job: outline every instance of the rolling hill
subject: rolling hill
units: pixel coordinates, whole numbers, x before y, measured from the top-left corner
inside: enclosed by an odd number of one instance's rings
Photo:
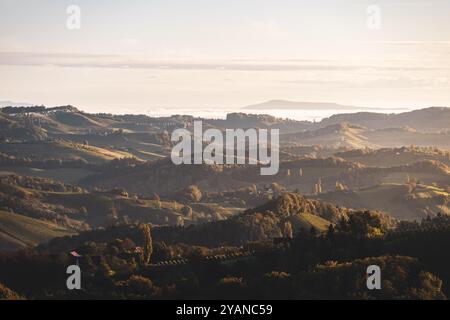
[[[441,162],[449,166],[450,164],[450,152],[430,147],[426,148],[416,147],[402,147],[400,148],[365,149],[353,150],[335,153],[335,156],[351,161],[361,163],[367,166],[378,167],[401,166],[406,165],[425,160],[432,160]]]
[[[307,146],[312,146],[317,145],[330,148],[352,148],[356,149],[369,148],[395,148],[414,145],[421,147],[428,147],[432,146],[444,149],[450,149],[450,136],[446,131],[440,132],[424,132],[418,131],[409,127],[389,127],[381,129],[371,129],[350,123],[341,122],[336,124],[332,124],[316,129],[288,134],[282,134],[280,138],[281,144],[291,143],[295,143]]]
[[[450,214],[450,193],[446,190],[437,187],[419,184],[411,187],[405,184],[381,184],[375,186],[363,188],[356,190],[337,191],[324,193],[314,197],[315,198],[338,205],[358,209],[366,208],[372,210],[382,211],[399,220],[420,220],[428,216],[435,216],[439,213],[444,214]]]
[[[42,160],[57,159],[62,161],[71,160],[81,160],[87,163],[102,163],[114,159],[118,159],[132,157],[132,154],[122,151],[113,150],[62,140],[53,140],[49,141],[34,141],[10,143],[0,143],[0,152],[19,158],[25,158],[33,160]]]
[[[74,231],[56,224],[39,220],[21,215],[0,210],[0,251],[15,251],[23,248],[32,247],[48,241],[53,238],[66,236],[75,234]]]
[[[43,129],[27,121],[27,119],[13,117],[0,111],[0,141],[36,141],[43,140],[47,138],[47,132]]]
[[[372,129],[382,129],[393,128],[410,127],[417,130],[435,132],[442,130],[447,130],[450,122],[450,108],[442,107],[432,107],[418,110],[396,114],[388,114],[368,112],[363,112],[334,115],[321,121],[319,125],[324,126],[334,125],[339,123],[346,122]]]
[[[338,104],[339,103],[319,102],[299,102],[283,100],[272,100],[261,103],[247,106],[242,109],[249,110],[272,110],[276,109],[295,110],[312,110],[310,109],[319,110],[353,110],[351,109],[359,110],[365,108],[360,107]]]
[[[360,148],[374,146],[365,135],[367,130],[364,128],[346,123],[339,123],[339,124],[327,126],[322,128],[297,133],[281,135],[280,140],[282,143],[293,142],[305,145],[318,145],[333,148],[343,148],[341,147]]]
[[[193,200],[188,203],[180,203],[173,199],[161,199],[156,195],[149,197],[140,196],[118,189],[89,192],[78,187],[47,179],[11,175],[9,176],[0,176],[0,210],[7,212],[15,212],[9,219],[21,217],[27,218],[53,226],[57,226],[63,230],[70,230],[74,233],[93,228],[106,227],[118,224],[149,223],[156,225],[173,225],[179,226],[226,219],[245,209],[214,202],[201,202]],[[18,239],[22,239],[13,230],[9,229],[3,232],[2,237],[5,241],[17,243]],[[0,222],[0,227],[4,224]]]
[[[241,246],[249,242],[273,240],[275,238],[292,236],[286,233],[286,224],[290,223],[294,235],[298,233],[310,232],[312,226],[318,232],[325,232],[331,224],[336,223],[343,217],[347,217],[355,213],[355,211],[318,200],[304,198],[300,193],[285,193],[259,206],[248,210],[223,221],[217,221],[193,226],[187,229],[161,228],[154,228],[153,233],[155,239],[169,243],[181,242],[189,244],[202,245],[210,247],[219,246]],[[392,219],[380,213],[375,214],[380,217],[383,225],[388,225],[392,223]]]

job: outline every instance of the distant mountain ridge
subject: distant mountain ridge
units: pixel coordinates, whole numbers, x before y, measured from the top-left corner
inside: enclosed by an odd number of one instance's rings
[[[300,110],[304,109],[306,110],[310,109],[325,110],[355,110],[368,109],[363,107],[344,105],[336,103],[324,102],[300,102],[284,100],[272,100],[258,104],[250,105],[243,108],[249,110],[260,110],[281,109],[285,109]]]
[[[350,124],[364,127],[368,129],[380,129],[410,127],[417,130],[430,131],[449,130],[448,125],[450,121],[450,107],[430,107],[399,113],[365,112],[339,113],[335,114],[318,122],[292,120],[279,118],[267,114],[229,113],[225,119],[195,118],[213,126],[228,128],[240,127],[244,128],[251,127],[261,128],[266,127],[280,127],[290,132],[316,129],[345,122]],[[187,116],[155,117],[144,115],[135,115],[125,114],[119,115],[95,113],[86,113],[71,105],[51,108],[43,106],[35,106],[5,107],[0,109],[2,116],[7,115],[37,113],[52,117],[59,122],[68,122],[73,126],[83,126],[87,124],[91,127],[98,127],[103,130],[107,127],[113,128],[120,124],[121,127],[133,123],[135,128],[136,123],[143,124],[165,121],[182,126],[189,126],[194,119],[195,115]],[[264,110],[272,109],[282,104],[292,110],[296,108],[324,110],[336,109],[336,111],[343,110],[355,110],[368,109],[363,107],[347,106],[333,103],[307,102],[293,102],[281,100],[273,100],[266,103],[246,107],[243,109]]]
[[[68,139],[83,144],[86,140],[96,147],[107,148],[114,144],[117,150],[129,153],[143,160],[151,160],[166,156],[170,146],[170,132],[178,128],[192,129],[194,120],[202,120],[205,129],[214,128],[221,130],[236,128],[257,128],[280,129],[281,143],[295,143],[305,145],[319,145],[329,147],[373,148],[415,145],[423,147],[432,145],[442,149],[450,148],[450,127],[450,108],[442,107],[434,107],[395,114],[368,112],[342,113],[334,115],[319,122],[290,120],[264,114],[229,113],[225,119],[196,118],[192,116],[174,116],[161,118],[144,115],[122,115],[86,113],[72,106],[65,106],[50,108],[42,106],[32,107],[9,107],[0,109],[0,139],[7,141],[39,141],[47,139]]]

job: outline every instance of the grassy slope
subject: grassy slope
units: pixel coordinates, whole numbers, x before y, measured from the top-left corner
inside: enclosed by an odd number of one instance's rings
[[[74,234],[73,232],[49,222],[46,222],[9,212],[0,211],[0,249],[7,251],[13,251],[24,247],[36,245],[47,241],[53,238]]]
[[[310,214],[304,213],[302,214],[296,215],[292,217],[291,222],[295,230],[299,230],[300,229],[309,231],[313,226],[318,232],[323,232],[327,230],[330,224],[330,222],[318,216]]]
[[[75,143],[82,144],[86,139],[91,146],[97,146],[97,147],[121,154],[126,154],[128,157],[133,156],[142,160],[151,160],[151,161],[166,157],[170,152],[162,145],[142,141],[138,138],[130,135],[122,134],[96,135],[90,134],[85,136],[81,134],[66,134],[58,136],[64,139],[72,141]]]
[[[1,152],[18,157],[30,157],[34,159],[83,159],[91,163],[99,163],[118,158],[131,157],[130,153],[119,151],[113,151],[103,148],[102,148],[63,141],[48,141],[44,142],[12,143],[4,143],[0,144],[0,152]]]
[[[57,192],[42,192],[43,201],[48,203],[64,205],[68,209],[80,210],[83,206],[89,214],[85,217],[79,217],[93,226],[104,226],[110,224],[109,216],[113,211],[120,217],[125,215],[134,220],[136,219],[142,222],[148,222],[156,224],[164,224],[166,223],[173,224],[183,205],[172,201],[167,202],[160,201],[161,207],[158,206],[156,201],[150,200],[141,200],[103,193],[79,193]],[[168,221],[164,222],[167,216]]]
[[[310,132],[304,133],[288,134],[281,137],[281,141],[292,141],[306,145],[322,145],[336,148],[341,147],[361,148],[368,147],[376,147],[376,145],[370,142],[365,135],[365,129],[349,126],[344,124],[339,126],[332,126]]]

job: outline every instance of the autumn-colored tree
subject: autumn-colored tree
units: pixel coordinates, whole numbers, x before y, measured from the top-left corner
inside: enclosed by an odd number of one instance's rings
[[[184,206],[181,211],[181,212],[185,217],[192,218],[193,212],[192,208],[189,206]]]
[[[293,231],[292,224],[288,221],[284,223],[284,231],[283,231],[285,239],[286,238],[293,238]]]
[[[121,281],[116,284],[117,287],[124,291],[129,295],[141,297],[149,297],[153,294],[154,290],[154,286],[152,281],[145,277],[138,275],[131,275],[129,279],[125,281]]]
[[[317,184],[317,194],[321,194],[322,192],[322,182],[321,178],[319,178]]]
[[[5,286],[0,283],[0,300],[19,300],[23,299],[21,296],[12,290]]]
[[[341,191],[346,190],[346,189],[345,185],[338,181],[336,181],[335,190],[337,191]]]
[[[270,187],[273,191],[274,193],[279,194],[283,192],[285,188],[281,185],[277,183],[272,183],[270,186]]]
[[[181,190],[177,192],[177,198],[179,201],[188,202],[199,202],[202,198],[202,193],[198,186],[194,185],[192,185],[187,188]]]
[[[140,228],[143,238],[144,243],[141,258],[141,262],[143,265],[147,265],[150,263],[150,259],[153,252],[153,246],[151,232],[151,228],[149,224],[141,224]]]
[[[98,269],[98,274],[103,277],[110,277],[114,275],[115,273],[111,268],[108,262],[105,257],[106,256],[101,256],[100,259],[100,263]]]
[[[366,210],[367,211],[358,211],[353,213],[346,219],[342,219],[338,225],[339,231],[344,232],[349,232],[359,238],[371,238],[383,235],[387,227],[386,225],[386,221],[383,221],[383,216],[379,213]]]

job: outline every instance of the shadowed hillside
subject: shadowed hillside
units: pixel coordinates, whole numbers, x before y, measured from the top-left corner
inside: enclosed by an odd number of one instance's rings
[[[0,211],[0,251],[14,251],[25,248],[32,247],[50,240],[51,239],[75,234],[75,231],[49,222],[46,222],[13,213],[2,211]]]
[[[353,150],[335,153],[335,156],[345,159],[349,161],[358,162],[368,166],[377,167],[385,167],[406,165],[425,160],[432,160],[441,162],[449,166],[450,164],[450,152],[431,147],[425,148],[410,146],[409,147],[374,149],[363,149]]]
[[[321,200],[356,209],[361,208],[367,208],[371,210],[375,210],[382,211],[399,220],[421,220],[431,216],[435,216],[439,213],[449,215],[450,211],[449,203],[450,195],[448,191],[435,187],[411,183],[409,184],[383,184],[352,191],[354,190],[338,191],[325,193],[318,196]]]

